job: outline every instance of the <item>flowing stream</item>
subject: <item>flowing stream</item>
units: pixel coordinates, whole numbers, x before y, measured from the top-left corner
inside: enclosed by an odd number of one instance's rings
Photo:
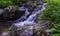
[[[14,22],[12,26],[16,27],[18,29],[16,30],[21,30],[21,27],[23,27],[28,24],[29,25],[34,25],[34,23],[37,23],[35,21],[37,17],[38,14],[42,12],[45,8],[47,4],[48,3],[43,3],[43,5],[37,5],[36,7],[31,14],[30,16],[29,14],[31,13],[27,10],[30,10],[24,6],[24,5],[18,8],[20,9],[18,10],[25,11],[25,14],[20,18],[15,21],[15,24]],[[25,35],[21,35],[24,36],[32,36],[33,33],[29,34],[28,32],[33,32],[26,29],[27,30]],[[19,35],[13,35],[16,36],[22,36],[18,34]],[[29,15],[29,17],[27,16]],[[3,33],[2,35],[4,35]],[[6,34],[6,33],[5,32],[5,34]]]
[[[44,5],[37,5],[36,7],[30,16],[28,18],[26,17],[30,14],[28,10],[30,9],[27,9],[27,8],[23,6],[18,9],[20,10],[24,10],[25,12],[25,13],[22,17],[15,21],[14,25],[12,26],[17,27],[18,30],[21,30],[20,26],[21,27],[23,27],[28,24],[29,25],[34,25],[34,23],[37,23],[35,21],[37,17],[38,14],[42,12],[45,8],[47,4],[47,3],[42,4]],[[22,35],[23,36],[32,36],[33,32],[28,30],[29,29],[25,29],[27,30],[25,35]],[[32,32],[29,34],[27,33]],[[21,36],[21,35],[20,35],[20,36]]]
[[[30,14],[28,10],[30,9],[28,9],[23,6],[18,9],[21,10],[25,10],[25,13],[22,17],[15,21],[14,26],[18,27],[19,26],[24,26],[26,22],[27,24],[30,23],[30,25],[34,23],[35,23],[35,21],[37,17],[38,14],[42,12],[45,8],[47,4],[47,3],[42,4],[44,5],[38,5],[34,10],[31,15],[27,18],[28,15]]]

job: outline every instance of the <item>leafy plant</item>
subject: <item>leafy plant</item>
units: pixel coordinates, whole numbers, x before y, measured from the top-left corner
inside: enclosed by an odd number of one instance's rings
[[[15,5],[20,5],[21,0],[11,0],[14,4]]]
[[[52,22],[52,27],[46,31],[50,32],[54,32],[52,33],[56,32],[60,32],[60,28],[59,30],[60,26],[60,6],[59,8],[60,4],[60,0],[56,1],[58,0],[46,0],[48,4],[48,5],[44,11],[43,9],[43,12],[38,15],[38,21],[43,20],[53,21]]]
[[[10,5],[13,5],[13,2],[4,0],[0,0],[0,8],[2,8],[6,7]]]
[[[0,0],[0,8],[2,8],[12,5],[20,5],[20,0]]]

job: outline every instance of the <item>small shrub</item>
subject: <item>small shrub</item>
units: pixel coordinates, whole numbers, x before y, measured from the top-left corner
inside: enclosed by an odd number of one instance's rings
[[[56,3],[53,3],[53,1],[52,0],[50,0],[52,2],[48,3],[48,5],[45,10],[43,10],[43,12],[38,15],[38,21],[40,21],[40,20],[48,20],[48,21],[52,21],[52,27],[49,30],[53,32],[60,32],[60,29],[59,28],[60,28],[60,7],[59,6],[60,6],[60,4],[58,4],[59,2],[57,3],[57,0]],[[52,28],[54,28],[52,29]],[[55,1],[54,2],[55,2]],[[54,29],[54,30],[53,30]]]
[[[60,17],[60,9],[59,11],[60,8],[56,6],[52,5],[48,6],[47,7],[39,16],[42,18],[40,19],[49,20],[55,21],[56,19],[56,21],[59,20],[60,20],[59,17],[60,19],[59,15]],[[39,17],[38,16],[38,18],[39,18]]]
[[[0,8],[2,8],[6,7],[10,5],[13,5],[13,2],[10,1],[0,0]]]

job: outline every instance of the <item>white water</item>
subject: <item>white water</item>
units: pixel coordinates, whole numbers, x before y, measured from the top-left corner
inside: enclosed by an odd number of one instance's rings
[[[35,25],[36,22],[35,21],[37,17],[38,14],[42,12],[45,8],[47,4],[47,3],[42,4],[44,5],[38,5],[34,10],[31,15],[27,18],[27,17],[29,14],[28,9],[25,9],[25,13],[24,16],[23,16],[19,19],[18,20],[18,21],[23,19],[27,19],[24,21],[20,22],[16,23],[18,22],[14,23],[15,28],[16,26],[17,28],[17,30],[24,30],[20,28],[23,27],[28,24],[29,25]],[[32,36],[33,32],[34,31],[29,31],[29,30],[28,26],[26,30],[25,28],[26,31],[23,32],[26,32],[25,35],[21,35],[24,36]],[[32,33],[29,33],[30,32]],[[19,35],[19,34],[18,33],[18,35]]]
[[[18,18],[18,22],[20,20],[26,19],[26,20],[21,22],[15,23],[14,22],[14,26],[19,27],[20,26],[24,26],[26,24],[32,25],[31,24],[33,25],[33,22],[34,24],[38,14],[42,12],[45,8],[47,3],[42,4],[44,5],[38,5],[34,10],[31,15],[27,18],[27,17],[29,14],[28,9],[24,9],[27,11],[25,11],[25,15],[23,16],[19,19]]]

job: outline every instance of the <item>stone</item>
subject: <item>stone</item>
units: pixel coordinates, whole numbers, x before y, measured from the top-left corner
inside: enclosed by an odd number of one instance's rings
[[[19,32],[18,34],[22,36],[24,34],[24,35],[29,35],[30,34],[30,35],[35,35],[35,36],[44,36],[46,34],[47,36],[49,32],[44,31],[47,30],[48,28],[50,28],[51,25],[50,24],[52,23],[50,21],[41,21],[40,24],[37,23],[33,23],[34,25],[30,25],[30,23],[27,24],[26,22],[24,26],[20,26],[16,28],[17,31],[14,33]],[[20,33],[19,31],[21,31]],[[28,34],[26,34],[27,32]],[[49,34],[50,35],[50,34]]]
[[[4,8],[2,13],[0,12],[1,13],[0,18],[1,16],[0,20],[1,19],[0,21],[13,21],[21,17],[24,13],[24,11],[21,11],[17,9],[20,7],[14,6],[11,6]],[[2,10],[1,9],[1,11],[2,11]],[[18,15],[19,15],[19,16],[18,17]]]
[[[0,16],[2,14],[4,10],[2,9],[0,9]]]

